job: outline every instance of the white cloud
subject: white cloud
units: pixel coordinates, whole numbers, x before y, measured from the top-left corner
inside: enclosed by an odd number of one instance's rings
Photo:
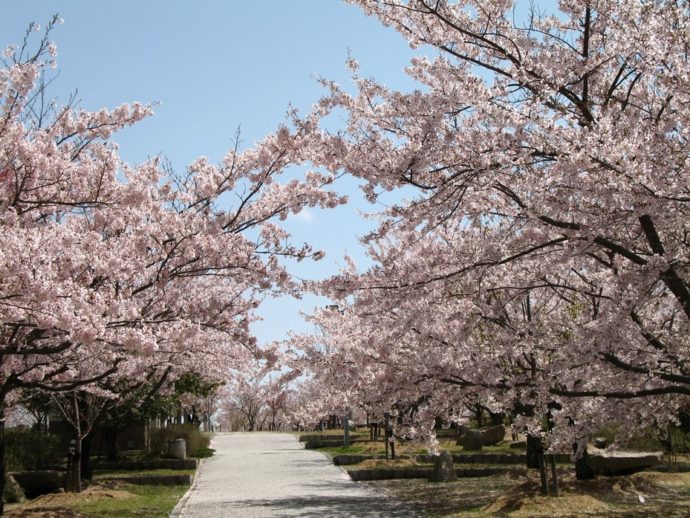
[[[302,211],[296,214],[291,214],[288,218],[289,222],[290,221],[305,223],[309,223],[314,221],[314,214],[308,208],[304,208]]]

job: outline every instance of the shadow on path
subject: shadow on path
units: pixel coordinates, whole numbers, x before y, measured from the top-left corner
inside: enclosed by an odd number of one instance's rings
[[[231,504],[238,516],[242,515],[251,516],[262,516],[257,512],[263,509],[267,511],[267,515],[285,516],[318,517],[375,517],[408,518],[421,516],[408,509],[404,508],[399,504],[394,506],[389,502],[385,500],[378,502],[369,497],[343,496],[308,496],[304,497],[290,497],[274,499],[263,499],[233,500]]]

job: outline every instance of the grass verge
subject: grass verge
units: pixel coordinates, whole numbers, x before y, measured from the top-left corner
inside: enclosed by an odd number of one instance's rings
[[[123,485],[121,489],[132,494],[130,498],[114,499],[110,498],[100,499],[90,502],[77,502],[73,504],[74,508],[84,513],[91,518],[120,518],[124,516],[142,518],[158,518],[167,517],[189,486],[145,486]]]
[[[6,504],[6,516],[12,518],[120,518],[124,517],[143,518],[160,518],[167,517],[189,486],[143,486],[112,482],[106,484],[94,483],[81,493],[64,493],[43,495],[23,504]]]

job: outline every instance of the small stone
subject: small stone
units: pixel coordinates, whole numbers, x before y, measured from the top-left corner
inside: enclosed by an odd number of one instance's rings
[[[440,453],[442,454],[433,457],[434,464],[431,476],[430,476],[429,480],[433,482],[440,482],[453,481],[457,479],[452,456],[447,450]]]

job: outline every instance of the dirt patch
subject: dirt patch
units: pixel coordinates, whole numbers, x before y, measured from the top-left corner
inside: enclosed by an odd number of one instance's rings
[[[641,472],[630,476],[612,477],[600,477],[595,480],[581,481],[576,479],[572,473],[559,473],[559,498],[541,496],[539,478],[531,473],[527,481],[515,485],[498,498],[490,505],[484,508],[484,512],[489,515],[498,514],[518,517],[537,516],[642,516],[653,515],[686,516],[678,509],[687,509],[690,495],[690,473],[676,473]]]
[[[633,475],[629,478],[640,481],[645,480],[654,486],[673,487],[681,487],[685,486],[690,487],[690,472],[678,473],[646,472],[641,472]]]
[[[421,479],[373,481],[364,483],[390,493],[421,513],[430,513],[436,516],[474,517],[478,516],[553,517],[595,517],[645,518],[652,516],[687,518],[690,507],[690,473],[674,473],[642,472],[626,477],[602,477],[589,481],[577,481],[571,469],[559,469],[559,498],[545,497],[540,494],[540,482],[538,472],[514,473],[485,477],[468,477],[445,483],[432,483]]]
[[[19,510],[14,510],[6,512],[5,516],[13,518],[90,518],[86,514],[66,507],[44,508],[39,507],[35,508]]]
[[[476,513],[496,499],[516,482],[509,476],[480,477],[479,478],[469,477],[450,482],[430,482],[424,479],[386,480],[364,483],[386,492],[407,503],[412,510],[419,511],[420,515],[431,514],[435,516],[455,515],[465,511],[472,513]],[[487,514],[472,514],[473,517],[486,515]]]
[[[488,515],[505,514],[516,517],[547,516],[568,516],[563,514],[566,509],[577,510],[578,515],[591,515],[606,512],[611,509],[608,504],[588,495],[565,495],[556,499],[547,497],[537,496],[505,495],[500,497],[491,505],[484,510]]]
[[[87,514],[65,507],[72,504],[90,502],[103,499],[124,499],[134,497],[132,493],[118,488],[119,483],[111,483],[107,484],[93,484],[80,493],[60,493],[43,495],[33,500],[20,504],[9,504],[5,506],[6,516],[14,518],[87,518]]]

